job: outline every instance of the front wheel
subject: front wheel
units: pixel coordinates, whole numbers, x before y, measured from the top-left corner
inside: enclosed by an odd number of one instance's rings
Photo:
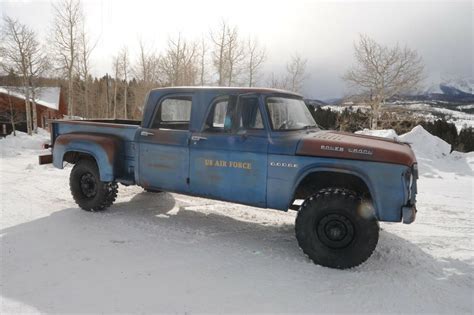
[[[354,192],[344,189],[331,188],[322,190],[305,200],[298,213],[295,225],[296,237],[299,245],[312,261],[320,265],[333,268],[345,269],[358,266],[369,258],[375,249],[378,241],[379,233],[379,225],[370,206],[364,204]]]
[[[77,162],[73,168],[70,175],[70,190],[75,201],[83,210],[90,211],[100,211],[105,209],[112,205],[116,198],[118,190],[118,186],[116,182],[101,182],[100,180],[98,167],[94,160],[86,159],[82,159]]]

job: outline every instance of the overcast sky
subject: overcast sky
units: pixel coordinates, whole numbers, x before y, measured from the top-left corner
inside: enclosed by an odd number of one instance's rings
[[[362,32],[387,45],[398,43],[417,50],[423,57],[426,67],[427,85],[438,82],[444,77],[472,77],[474,60],[474,14],[472,1],[323,1],[286,0],[282,1],[237,0],[233,1],[189,0],[150,1],[138,0],[83,0],[87,29],[98,42],[93,58],[94,74],[101,75],[110,72],[112,56],[124,45],[128,46],[132,57],[136,55],[138,43],[140,37],[159,52],[163,50],[169,37],[180,33],[187,39],[199,39],[203,34],[208,35],[210,29],[216,28],[222,18],[237,26],[243,37],[254,36],[266,47],[268,58],[263,72],[282,73],[291,55],[297,52],[309,61],[307,71],[309,76],[303,91],[306,97],[325,99],[342,96],[347,90],[341,77],[353,61],[353,43]],[[46,42],[49,38],[53,13],[51,1],[10,1],[0,0],[0,14],[15,17],[34,28]]]

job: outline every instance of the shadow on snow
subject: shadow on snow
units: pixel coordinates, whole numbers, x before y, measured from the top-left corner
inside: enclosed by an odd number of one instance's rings
[[[175,198],[169,193],[152,194],[140,193],[129,202],[117,204],[104,213],[89,213],[73,208],[61,210],[49,216],[1,230],[2,261],[1,290],[4,297],[26,304],[42,312],[76,313],[101,312],[286,312],[384,311],[389,312],[418,311],[449,312],[455,303],[467,312],[471,311],[469,304],[473,269],[467,262],[451,259],[438,260],[426,253],[417,246],[391,233],[382,230],[377,251],[364,265],[350,270],[333,270],[312,264],[299,249],[294,238],[294,225],[265,225],[237,220],[223,215],[202,213],[192,207],[176,208]],[[459,294],[449,294],[453,280],[463,291]]]

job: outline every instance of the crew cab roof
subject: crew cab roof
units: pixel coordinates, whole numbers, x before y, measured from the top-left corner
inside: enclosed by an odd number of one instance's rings
[[[205,86],[178,86],[176,87],[172,87],[156,88],[151,90],[151,92],[167,92],[171,93],[176,92],[194,92],[201,91],[199,92],[208,91],[226,93],[258,93],[279,94],[283,94],[295,96],[302,97],[300,94],[293,92],[285,90],[272,88],[248,87],[227,87]]]
[[[301,95],[293,92],[278,89],[250,87],[201,87],[191,86],[189,87],[183,86],[177,87],[169,87],[152,89],[148,95],[143,114],[142,127],[147,127],[151,125],[155,110],[159,100],[163,97],[170,94],[191,93],[198,99],[197,106],[193,106],[190,127],[190,131],[195,131],[199,129],[204,120],[207,109],[212,100],[219,96],[227,95],[246,94],[251,93],[260,94],[277,95],[285,97],[294,97],[303,99]]]

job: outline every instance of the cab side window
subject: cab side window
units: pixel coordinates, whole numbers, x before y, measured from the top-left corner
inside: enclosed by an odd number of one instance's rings
[[[262,122],[262,116],[259,109],[258,102],[258,97],[244,97],[246,98],[241,98],[239,104],[237,114],[237,123],[238,121],[237,130],[264,130],[263,120]]]
[[[232,128],[232,124],[234,101],[232,97],[227,97],[216,100],[211,106],[211,109],[207,117],[204,128],[204,131],[211,132],[230,132]]]
[[[189,130],[190,119],[191,115],[192,97],[190,96],[171,96],[162,100],[156,113],[153,121],[152,128],[157,129]]]

